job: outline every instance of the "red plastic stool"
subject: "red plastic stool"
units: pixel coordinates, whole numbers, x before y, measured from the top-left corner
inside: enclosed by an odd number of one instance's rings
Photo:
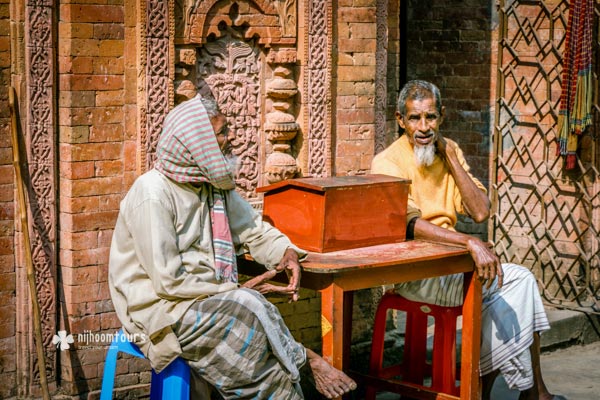
[[[389,379],[401,375],[403,381],[422,386],[427,373],[431,373],[432,381],[431,390],[450,394],[458,396],[460,391],[456,384],[456,326],[457,318],[462,314],[462,306],[446,307],[412,301],[405,298],[393,292],[387,292],[383,296],[378,306],[375,316],[370,361],[369,375],[384,379]],[[407,312],[404,351],[401,364],[383,368],[384,339],[386,328],[387,312],[391,309]],[[432,364],[428,363],[426,358],[427,332],[427,320],[430,315],[435,321]],[[377,387],[367,386],[366,400],[374,400],[377,391]]]

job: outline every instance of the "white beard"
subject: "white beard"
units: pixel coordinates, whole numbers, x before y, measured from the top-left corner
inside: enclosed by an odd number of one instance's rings
[[[415,145],[414,148],[414,154],[416,163],[418,167],[428,167],[432,165],[434,161],[436,150],[435,141],[425,146]]]
[[[228,152],[228,153],[224,155],[229,171],[233,176],[234,178],[238,176],[237,175],[239,168],[238,157],[231,152]]]

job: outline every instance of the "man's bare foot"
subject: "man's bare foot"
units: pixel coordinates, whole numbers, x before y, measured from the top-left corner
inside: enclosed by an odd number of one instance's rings
[[[316,389],[322,394],[329,399],[343,395],[357,388],[357,386],[354,380],[341,371],[335,368],[328,363],[320,356],[310,349],[306,349],[309,365],[312,371],[314,377]]]

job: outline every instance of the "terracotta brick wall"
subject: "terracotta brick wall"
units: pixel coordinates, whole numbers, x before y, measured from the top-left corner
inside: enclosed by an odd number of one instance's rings
[[[487,186],[488,182],[491,122],[493,117],[492,111],[491,88],[496,85],[492,77],[491,66],[492,4],[475,0],[469,0],[450,6],[445,1],[437,0],[426,2],[415,0],[410,0],[408,4],[406,37],[407,79],[425,79],[433,82],[440,88],[447,114],[442,129],[443,134],[458,141],[465,154],[474,174]]]
[[[61,4],[58,37],[59,108],[60,258],[61,310],[66,311],[61,320],[61,327],[75,337],[75,348],[61,353],[61,375],[64,389],[70,394],[83,393],[99,389],[106,348],[96,341],[79,342],[77,336],[89,332],[93,334],[113,333],[121,327],[110,301],[107,279],[109,247],[120,201],[129,184],[128,177],[135,166],[134,154],[127,152],[127,139],[135,136],[135,127],[127,124],[135,115],[128,106],[131,99],[126,92],[126,53],[131,51],[125,41],[136,43],[130,27],[125,22],[125,6],[117,4]],[[130,365],[124,363],[119,372],[129,372]],[[127,383],[139,383],[139,376],[132,376]]]
[[[10,119],[8,103],[8,87],[11,83],[10,78],[11,71],[10,66],[11,59],[10,38],[10,12],[8,0],[0,0],[0,89],[0,142],[0,399],[16,395],[16,359],[15,355],[16,305],[15,291],[16,287],[14,253],[14,175],[12,163],[12,151],[10,135]]]
[[[106,343],[78,341],[77,335],[113,333],[121,326],[112,308],[107,283],[108,253],[119,202],[140,172],[137,165],[138,93],[140,70],[136,53],[139,45],[138,2],[132,0],[92,1],[77,3],[61,2],[58,14],[58,82],[59,254],[60,326],[76,337],[75,348],[60,353],[61,390],[69,395],[97,392],[100,386]],[[408,77],[430,79],[441,87],[449,112],[443,131],[461,143],[475,174],[487,184],[489,148],[490,92],[490,9],[473,0],[450,7],[440,0],[429,1],[427,7],[411,0],[409,4],[407,36]],[[368,172],[374,151],[375,117],[374,111],[377,34],[377,0],[339,0],[333,10],[333,129],[334,175],[359,174]],[[0,399],[16,395],[15,330],[14,192],[6,91],[0,91],[0,301]],[[296,338],[312,348],[320,347],[320,297],[314,293],[303,290],[300,302],[292,304],[275,300]],[[0,80],[5,88],[10,81],[9,0],[0,0]],[[138,388],[150,379],[147,361],[133,359],[119,363],[116,387]],[[378,300],[369,292],[359,299],[354,332],[362,332],[354,339],[363,341],[370,334],[368,314]],[[389,27],[388,61],[398,58],[398,20]],[[393,104],[396,96],[398,67],[391,62],[388,81],[388,102]],[[388,134],[395,132],[393,120],[387,120]],[[397,11],[389,8],[389,22],[397,18]]]
[[[411,0],[407,4],[406,23],[406,47],[407,79],[424,79],[435,83],[440,89],[446,110],[446,117],[441,129],[443,134],[457,141],[463,150],[474,175],[489,187],[490,140],[493,121],[493,109],[492,88],[496,86],[492,71],[492,36],[494,31],[492,3],[475,0],[469,0],[450,6],[445,1],[437,0],[426,2]],[[486,224],[474,224],[469,220],[459,223],[458,229],[483,236],[487,235]]]
[[[373,142],[375,134],[375,114],[374,109],[376,61],[375,57],[376,45],[376,0],[366,1],[343,0],[338,2],[337,14],[334,19],[337,30],[337,63],[334,67],[336,84],[334,115],[335,120],[334,131],[335,142],[334,175],[364,174],[369,170],[373,152]]]

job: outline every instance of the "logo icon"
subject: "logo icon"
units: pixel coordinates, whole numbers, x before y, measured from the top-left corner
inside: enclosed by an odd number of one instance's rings
[[[60,330],[62,331],[58,331],[58,335],[54,334],[52,341],[52,343],[58,347],[60,346],[61,352],[70,348],[70,344],[74,343],[74,339],[72,335],[67,333],[65,330]]]

